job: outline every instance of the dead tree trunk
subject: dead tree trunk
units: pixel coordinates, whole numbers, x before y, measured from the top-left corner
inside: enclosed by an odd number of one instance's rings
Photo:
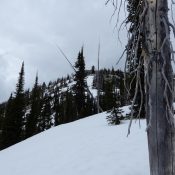
[[[146,48],[146,54],[144,62],[145,68],[145,80],[147,99],[146,108],[146,112],[148,127],[147,132],[148,138],[148,142],[150,165],[150,175],[175,175],[175,133],[174,124],[173,109],[172,105],[173,101],[172,93],[173,85],[172,81],[173,75],[171,60],[170,26],[168,19],[168,9],[167,0],[145,0],[145,7],[148,9],[145,15],[144,28],[144,33]]]
[[[100,59],[99,61],[100,57],[100,43],[99,41],[98,50],[98,64],[97,77],[97,113],[100,113],[100,80],[99,77],[100,79],[99,75],[100,77],[99,67],[99,63]]]

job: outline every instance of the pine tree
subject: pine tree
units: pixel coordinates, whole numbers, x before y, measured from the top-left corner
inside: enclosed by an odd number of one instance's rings
[[[31,109],[27,119],[26,128],[26,138],[30,137],[36,134],[37,132],[37,123],[39,116],[41,112],[40,99],[40,92],[38,84],[38,76],[37,74],[34,86],[32,91],[31,100]]]
[[[55,121],[54,126],[60,125],[59,124],[59,120],[60,106],[60,98],[59,100],[60,97],[59,92],[59,88],[58,85],[55,89],[54,96],[54,107],[53,108],[55,112],[54,119],[54,123]]]
[[[115,106],[117,107],[112,107],[114,108],[110,111],[110,115],[109,115],[106,117],[108,124],[113,125],[118,125],[122,122],[121,121],[123,118],[121,111],[119,108],[119,106]]]
[[[40,88],[40,107],[41,111],[40,109],[40,115],[38,116],[37,123],[37,133],[39,133],[43,131],[44,131],[43,126],[43,117],[42,113],[44,108],[45,97],[45,93],[47,88],[45,82],[43,82],[42,86]]]
[[[12,95],[13,94],[11,94],[9,99],[6,105],[5,114],[4,121],[3,119],[2,134],[2,140],[1,149],[4,149],[16,143],[15,128],[14,129],[15,121],[14,119],[13,121],[13,114],[14,108],[13,110],[14,104],[14,99]]]
[[[1,105],[0,103],[0,150],[2,147],[2,133],[4,120],[5,114],[5,109],[6,103],[2,103]]]
[[[95,74],[95,66],[93,65],[91,69],[91,74]]]
[[[2,131],[3,122],[5,115],[5,111],[6,101],[5,103],[1,103],[0,106],[0,134]]]
[[[97,113],[97,108],[96,104],[95,104],[93,99],[87,94],[85,106],[85,116],[89,116]]]
[[[103,92],[104,90],[104,95],[101,96],[102,100],[101,99],[102,103],[101,101],[102,104],[101,105],[104,110],[109,110],[115,106],[116,100],[116,94],[114,92],[114,81],[113,83],[112,79],[106,79],[104,82],[104,88]]]
[[[45,94],[43,101],[43,105],[42,109],[43,108],[41,112],[39,125],[40,131],[41,132],[46,130],[50,128],[52,127],[50,126],[53,126],[52,118],[51,117],[52,113],[51,104],[50,96],[47,94]]]
[[[124,77],[122,77],[124,76],[120,77],[119,82],[120,98],[120,102],[122,107],[123,106],[126,105],[127,101],[127,94],[124,84]]]
[[[64,116],[63,123],[66,123],[74,121],[77,119],[76,116],[76,110],[75,110],[76,108],[75,103],[75,99],[73,95],[69,89],[68,89],[65,94],[64,109]]]
[[[57,110],[56,113],[57,117],[56,115],[58,124],[59,125],[64,123],[64,110],[65,112],[64,108],[65,108],[64,102],[65,104],[64,100],[65,100],[63,93],[61,94],[60,95],[59,102],[59,106],[57,106]]]
[[[18,82],[16,86],[16,90],[13,104],[12,111],[10,115],[11,115],[11,120],[13,120],[14,125],[11,127],[14,129],[12,129],[14,133],[13,132],[13,137],[12,139],[14,144],[19,142],[23,140],[25,137],[25,128],[24,123],[25,105],[24,87],[24,61],[22,64],[21,70],[19,74]]]
[[[77,60],[75,64],[76,71],[75,76],[75,81],[76,83],[74,87],[75,93],[75,97],[76,101],[77,109],[78,118],[80,118],[84,117],[85,98],[86,98],[85,93],[85,86],[86,88],[85,79],[86,76],[85,71],[85,64],[83,52],[83,47],[81,51],[82,52],[79,52]]]

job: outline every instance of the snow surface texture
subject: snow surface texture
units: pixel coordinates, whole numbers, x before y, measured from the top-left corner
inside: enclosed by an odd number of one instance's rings
[[[2,175],[76,175],[148,175],[149,171],[147,141],[145,129],[146,125],[145,120],[141,120],[142,129],[139,129],[138,123],[133,122],[131,135],[128,138],[126,137],[128,125],[128,121],[123,121],[122,125],[112,126],[107,125],[106,118],[106,113],[102,113],[97,115],[96,115],[70,123],[69,124],[61,125],[39,134],[7,149],[0,152],[0,170]]]

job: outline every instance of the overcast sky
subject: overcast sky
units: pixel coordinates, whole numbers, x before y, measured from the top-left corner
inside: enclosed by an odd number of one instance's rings
[[[126,33],[123,29],[120,33],[120,37],[122,41],[122,47],[117,38],[117,30],[114,30],[116,18],[110,23],[110,19],[113,12],[113,8],[111,5],[105,6],[105,0],[0,0],[0,70],[0,83],[1,87],[0,92],[0,101],[4,101],[9,97],[10,93],[14,91],[22,61],[25,61],[25,88],[31,87],[33,85],[36,73],[38,70],[40,83],[44,81],[47,82],[51,80],[55,80],[59,77],[72,73],[72,70],[69,65],[57,50],[55,44],[56,43],[62,48],[72,63],[76,62],[77,55],[83,44],[86,64],[86,67],[89,68],[97,63],[97,50],[99,39],[101,43],[100,64],[101,67],[110,67],[115,66],[117,58],[120,56],[126,43]],[[124,13],[120,13],[120,20],[122,21],[125,17]],[[116,67],[118,68],[123,65],[124,61]]]
[[[120,55],[122,51],[121,47],[117,40],[117,31],[114,30],[115,20],[109,22],[114,8],[110,5],[106,7],[105,4],[105,0],[24,0],[0,0],[0,50],[0,82],[1,86],[0,93],[0,101],[6,100],[9,96],[10,92],[14,91],[22,61],[25,61],[25,88],[31,87],[33,84],[37,70],[39,73],[39,82],[54,80],[61,76],[64,76],[72,72],[72,70],[61,54],[57,52],[56,43],[62,48],[72,63],[76,62],[77,55],[83,44],[84,46],[84,52],[86,64],[86,67],[89,68],[97,63],[97,50],[99,39],[100,37],[101,45],[101,51],[100,55],[101,63],[101,67],[107,67],[111,68],[116,62],[116,58]],[[123,30],[120,34],[123,35]]]

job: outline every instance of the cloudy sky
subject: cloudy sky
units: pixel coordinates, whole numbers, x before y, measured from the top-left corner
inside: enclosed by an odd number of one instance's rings
[[[62,48],[72,63],[76,61],[77,54],[83,44],[84,46],[84,52],[86,64],[86,67],[89,68],[97,63],[97,50],[99,39],[101,43],[100,64],[101,67],[108,67],[110,68],[115,65],[117,59],[121,54],[126,42],[126,33],[124,29],[120,32],[120,37],[122,41],[122,47],[117,38],[117,30],[114,29],[116,19],[114,18],[111,23],[110,20],[113,10],[112,5],[105,6],[105,0],[0,0],[0,70],[0,83],[1,87],[0,92],[0,103],[9,97],[9,93],[14,91],[22,61],[25,61],[25,88],[31,87],[33,84],[37,70],[39,73],[39,82],[53,80],[72,72],[72,70],[61,54],[57,52],[56,43]],[[123,11],[120,15],[121,22],[125,17]],[[122,62],[117,68],[122,67],[123,63]]]
[[[101,47],[101,67],[112,67],[116,62],[116,58],[120,55],[122,51],[120,43],[117,40],[117,31],[114,30],[115,23],[115,19],[110,23],[110,18],[114,8],[110,5],[105,7],[105,0],[24,0],[0,0],[0,25],[1,23],[0,32],[0,82],[1,86],[0,95],[0,101],[6,100],[9,96],[10,92],[14,91],[22,61],[24,60],[25,64],[25,88],[31,87],[34,81],[36,72],[39,71],[39,78],[40,82],[54,80],[61,76],[67,75],[67,73],[71,73],[72,71],[70,67],[61,54],[57,52],[56,43],[62,48],[72,63],[76,61],[77,54],[83,44],[84,46],[84,51],[87,68],[89,68],[97,63],[97,50],[99,39],[100,37]],[[123,35],[123,30],[120,34]],[[123,36],[120,37],[124,40]]]

